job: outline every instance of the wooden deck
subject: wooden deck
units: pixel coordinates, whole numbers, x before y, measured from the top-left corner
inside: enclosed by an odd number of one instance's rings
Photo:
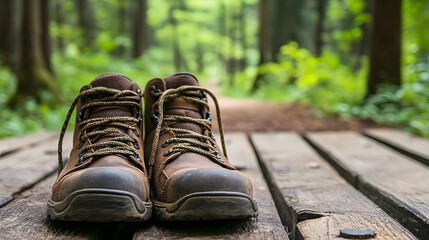
[[[348,131],[334,132],[311,132],[302,136],[291,132],[269,133],[226,133],[227,145],[230,160],[253,179],[256,191],[255,197],[259,205],[259,216],[254,219],[237,221],[183,222],[157,222],[152,220],[145,223],[111,223],[57,222],[49,220],[46,215],[46,202],[56,175],[57,163],[56,159],[57,137],[55,133],[45,132],[0,141],[0,239],[249,239],[342,239],[349,230],[367,230],[366,234],[375,234],[371,239],[429,239],[429,141],[391,129],[373,129],[362,134]],[[64,146],[71,146],[71,134],[65,140]]]

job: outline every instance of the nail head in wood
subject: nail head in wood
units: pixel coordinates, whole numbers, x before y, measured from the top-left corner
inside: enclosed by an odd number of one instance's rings
[[[340,232],[340,237],[351,239],[365,239],[374,238],[376,234],[375,233],[373,230],[367,229],[364,230],[360,229],[341,229]]]

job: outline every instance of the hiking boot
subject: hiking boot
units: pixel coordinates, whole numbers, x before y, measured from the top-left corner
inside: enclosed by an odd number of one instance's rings
[[[115,221],[145,221],[151,217],[152,207],[149,191],[149,184],[144,163],[142,125],[141,91],[139,86],[123,75],[109,73],[98,77],[89,84],[82,88],[78,97],[74,100],[65,120],[60,136],[58,149],[59,165],[59,175],[52,189],[52,195],[48,202],[47,214],[51,219],[60,220],[104,222]],[[62,142],[71,114],[77,105],[76,122],[73,139],[73,147],[68,161],[63,169],[62,154]]]
[[[162,220],[204,220],[227,219],[239,219],[257,216],[257,205],[253,198],[253,188],[250,179],[238,171],[227,159],[218,106],[213,94],[207,90],[200,87],[196,78],[190,74],[180,73],[169,77],[152,79],[147,85],[144,93],[145,103],[145,158],[152,187],[152,200],[154,204],[155,216]],[[221,153],[212,133],[211,124],[211,116],[207,102],[207,94],[215,101],[223,150]]]

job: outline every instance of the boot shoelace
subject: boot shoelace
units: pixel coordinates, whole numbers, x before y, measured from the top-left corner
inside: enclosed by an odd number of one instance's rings
[[[137,93],[130,90],[120,90],[102,87],[96,87],[81,92],[74,100],[71,105],[61,130],[58,145],[58,175],[63,168],[62,149],[63,139],[70,119],[75,107],[80,99],[87,99],[81,108],[80,112],[78,113],[76,122],[81,129],[79,139],[80,143],[78,148],[82,148],[79,155],[79,159],[76,166],[80,165],[87,159],[93,157],[98,157],[116,154],[133,157],[135,160],[140,161],[139,156],[135,149],[139,148],[137,140],[126,133],[120,131],[113,127],[118,127],[132,130],[136,137],[140,137],[136,129],[132,127],[129,123],[141,123],[142,119],[141,110],[137,110],[137,117],[119,116],[91,118],[83,120],[83,110],[94,107],[115,106],[132,106],[139,109],[139,104],[141,97],[141,90],[139,89]],[[91,143],[83,147],[83,143],[89,139]],[[96,142],[100,139],[108,139],[105,141],[98,143]],[[134,149],[129,145],[130,143],[134,144]],[[93,131],[88,130],[93,129]]]
[[[157,124],[155,129],[155,133],[150,154],[149,165],[149,177],[152,178],[153,167],[155,160],[156,151],[159,141],[160,135],[165,132],[170,131],[174,133],[174,137],[171,137],[160,146],[165,147],[174,142],[177,144],[162,155],[169,156],[164,162],[167,163],[173,160],[183,153],[188,152],[194,152],[206,156],[213,161],[218,162],[223,162],[217,149],[215,139],[212,133],[211,124],[211,116],[209,112],[209,107],[207,101],[206,94],[209,94],[215,104],[223,153],[226,159],[227,156],[221,119],[219,105],[213,93],[202,87],[190,86],[183,86],[175,89],[169,89],[163,92],[158,89],[153,92],[153,96],[160,98],[153,104],[153,109],[157,109]],[[207,111],[207,115],[205,119],[200,119],[177,115],[164,115],[164,105],[166,101],[178,97],[182,97],[189,102],[195,103],[204,107]],[[193,123],[199,125],[203,129],[202,134],[187,129],[171,127],[167,124],[163,127],[164,122],[181,123]]]

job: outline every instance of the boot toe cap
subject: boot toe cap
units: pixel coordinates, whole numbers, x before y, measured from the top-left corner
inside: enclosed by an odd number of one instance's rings
[[[221,168],[201,168],[195,169],[181,171],[171,177],[167,184],[166,197],[167,202],[174,202],[189,194],[208,192],[222,192],[243,193],[251,197],[252,197],[252,185],[250,179],[237,171]]]
[[[149,199],[148,188],[140,174],[144,174],[132,170],[115,167],[95,167],[76,171],[76,172],[65,177],[55,184],[53,190],[53,200],[62,200],[72,193],[76,191],[87,189],[96,189],[119,190],[128,192],[135,195],[145,202]]]

